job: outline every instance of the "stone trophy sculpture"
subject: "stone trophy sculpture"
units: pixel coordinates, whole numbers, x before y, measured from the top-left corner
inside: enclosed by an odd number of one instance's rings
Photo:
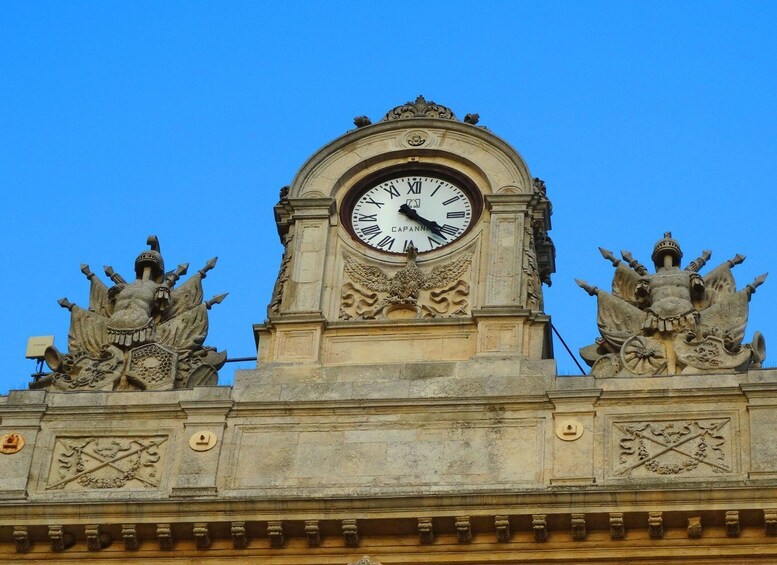
[[[738,255],[702,276],[698,272],[712,255],[708,250],[684,269],[679,268],[683,252],[668,231],[655,245],[652,257],[656,271],[652,274],[626,251],[622,251],[623,261],[616,258],[610,252],[600,248],[602,255],[616,267],[611,294],[577,279],[579,286],[598,299],[597,321],[601,336],[595,343],[580,350],[581,356],[592,367],[591,374],[598,377],[625,376],[653,376],[723,371],[744,371],[751,367],[760,367],[765,357],[765,343],[762,335],[756,331],[752,344],[742,345],[748,316],[748,304],[751,296],[766,279],[766,274],[760,276],[742,290],[737,292],[731,268],[745,260],[744,256]]]
[[[211,259],[205,266],[176,289],[174,284],[187,272],[188,263],[166,274],[157,236],[148,237],[149,250],[141,252],[135,262],[135,281],[127,282],[110,267],[105,267],[105,272],[115,286],[109,288],[84,264],[81,270],[91,283],[89,309],[83,309],[63,298],[58,303],[71,312],[67,354],[62,354],[53,346],[46,349],[45,360],[53,372],[32,383],[30,387],[64,391],[95,390],[165,390],[217,384],[219,370],[226,361],[226,352],[203,346],[208,330],[208,310],[225,298],[223,294],[203,303],[202,279],[216,265],[216,258]]]

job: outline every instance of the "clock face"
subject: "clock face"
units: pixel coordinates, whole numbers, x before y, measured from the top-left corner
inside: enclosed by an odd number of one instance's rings
[[[420,174],[399,176],[372,185],[358,197],[348,213],[352,231],[359,240],[370,247],[389,253],[406,253],[411,243],[418,252],[427,252],[457,241],[467,230],[473,222],[473,203],[467,191],[451,181],[431,175]]]

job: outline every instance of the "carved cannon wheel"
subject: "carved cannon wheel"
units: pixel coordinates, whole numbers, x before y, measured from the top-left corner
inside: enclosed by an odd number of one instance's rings
[[[664,346],[661,342],[651,337],[639,336],[633,336],[625,341],[621,349],[621,359],[623,366],[633,373],[640,375],[657,375],[666,371],[666,360]]]

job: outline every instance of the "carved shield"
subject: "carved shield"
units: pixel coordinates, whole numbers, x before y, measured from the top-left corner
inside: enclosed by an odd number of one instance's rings
[[[143,389],[173,389],[177,363],[177,356],[174,351],[156,343],[149,343],[133,349],[129,352],[129,362],[126,374],[127,380]]]

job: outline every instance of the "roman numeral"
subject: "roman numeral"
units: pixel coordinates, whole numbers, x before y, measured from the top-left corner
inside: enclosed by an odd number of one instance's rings
[[[408,190],[407,194],[412,194],[419,195],[421,191],[422,181],[420,180],[416,180],[412,181],[408,181],[409,190]]]
[[[376,201],[372,198],[371,197],[366,200],[366,203],[374,204],[375,205],[379,208],[386,204],[383,202]]]
[[[391,199],[392,199],[399,196],[400,194],[398,190],[392,185],[389,185],[389,187],[384,187],[383,191],[385,191],[390,195]]]
[[[415,245],[412,240],[405,240],[403,247],[403,252],[407,252],[410,245],[414,245],[412,246],[415,247]]]
[[[456,218],[464,218],[465,216],[465,212],[463,211],[458,211],[456,212],[448,212],[446,217],[449,219]]]
[[[443,202],[443,205],[447,206],[448,205],[460,199],[460,196],[458,195],[455,196]]]
[[[386,247],[390,250],[392,248],[395,241],[395,238],[393,238],[389,236],[385,236],[383,239],[376,243],[376,246],[382,248]]]
[[[441,242],[431,237],[432,236],[427,236],[430,246],[433,250],[436,246],[438,247],[443,245],[443,242]]]
[[[367,240],[371,240],[375,237],[381,233],[381,228],[377,224],[373,224],[364,228],[361,230],[362,236],[366,238]]]
[[[453,226],[446,224],[445,224],[440,228],[440,232],[450,235],[454,235],[458,232],[458,228],[456,228]]]
[[[431,196],[434,196],[439,189],[442,185],[442,181],[435,189],[432,193]]]
[[[376,222],[377,220],[377,214],[372,214],[366,215],[361,213],[357,219],[357,221],[362,222]],[[448,217],[452,217],[450,215],[450,213]]]

